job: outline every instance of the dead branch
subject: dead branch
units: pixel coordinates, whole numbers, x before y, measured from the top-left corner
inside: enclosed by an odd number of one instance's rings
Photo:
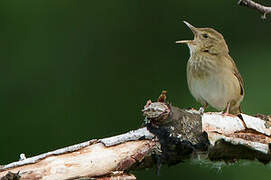
[[[135,131],[131,131],[121,135],[98,140],[92,140],[43,154],[5,165],[0,168],[0,177],[4,177],[9,172],[15,172],[19,175],[21,180],[26,179],[76,179],[82,177],[96,177],[109,175],[115,178],[117,174],[127,180],[127,176],[123,177],[123,170],[125,170],[138,161],[142,160],[156,144],[156,142],[152,140],[155,136],[145,128],[142,128]],[[137,140],[143,137],[144,137],[144,140]]]
[[[251,0],[239,0],[238,3],[239,5],[248,7],[252,9],[254,9],[263,14],[261,17],[263,18],[261,19],[266,19],[267,14],[270,14],[271,12],[271,7],[264,6]]]
[[[201,114],[197,111],[192,109],[188,110],[178,108],[163,102],[165,98],[160,98],[160,102],[154,102],[148,101],[143,111],[146,118],[146,123],[145,127],[116,136],[97,140],[92,140],[82,143],[50,152],[33,157],[20,160],[0,167],[0,180],[21,178],[21,180],[32,179],[78,179],[83,177],[99,179],[135,179],[134,175],[130,174],[131,171],[154,167],[159,171],[160,165],[173,165],[189,159],[189,160],[197,158],[201,160],[234,162],[240,159],[257,160],[263,163],[270,162],[271,122],[269,116],[261,115],[254,117],[243,114],[239,117],[224,116],[219,113],[208,113]]]

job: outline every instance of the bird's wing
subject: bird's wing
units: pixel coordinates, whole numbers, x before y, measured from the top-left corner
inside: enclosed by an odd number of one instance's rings
[[[235,75],[239,82],[241,91],[240,92],[241,95],[244,95],[244,83],[240,73],[239,72],[236,65],[234,61],[230,56],[230,55],[227,56],[229,57],[225,59],[229,59],[232,65],[234,75]]]

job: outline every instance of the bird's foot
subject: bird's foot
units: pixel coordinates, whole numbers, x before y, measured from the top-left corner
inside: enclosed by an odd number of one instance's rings
[[[224,118],[225,116],[234,117],[234,118],[239,116],[234,115],[229,113],[230,106],[230,102],[228,103],[227,104],[226,109],[224,113],[222,115]]]
[[[223,117],[227,116],[231,117],[235,117],[234,118],[238,116],[228,113],[230,112],[225,112],[222,114]]]

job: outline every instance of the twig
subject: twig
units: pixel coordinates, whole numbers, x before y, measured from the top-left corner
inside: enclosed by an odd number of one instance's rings
[[[264,15],[261,16],[262,19],[266,19],[267,14],[270,14],[271,12],[271,7],[264,6],[251,0],[239,0],[238,3],[239,5],[248,7],[254,9],[255,9]]]

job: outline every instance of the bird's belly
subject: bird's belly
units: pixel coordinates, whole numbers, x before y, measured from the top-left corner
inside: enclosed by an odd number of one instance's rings
[[[201,79],[191,77],[191,85],[190,89],[192,94],[196,99],[202,103],[202,102],[206,102],[213,107],[219,110],[224,110],[226,107],[227,103],[231,100],[233,95],[231,94],[233,86],[232,82],[228,79],[224,78],[218,74],[217,75],[207,76]]]

